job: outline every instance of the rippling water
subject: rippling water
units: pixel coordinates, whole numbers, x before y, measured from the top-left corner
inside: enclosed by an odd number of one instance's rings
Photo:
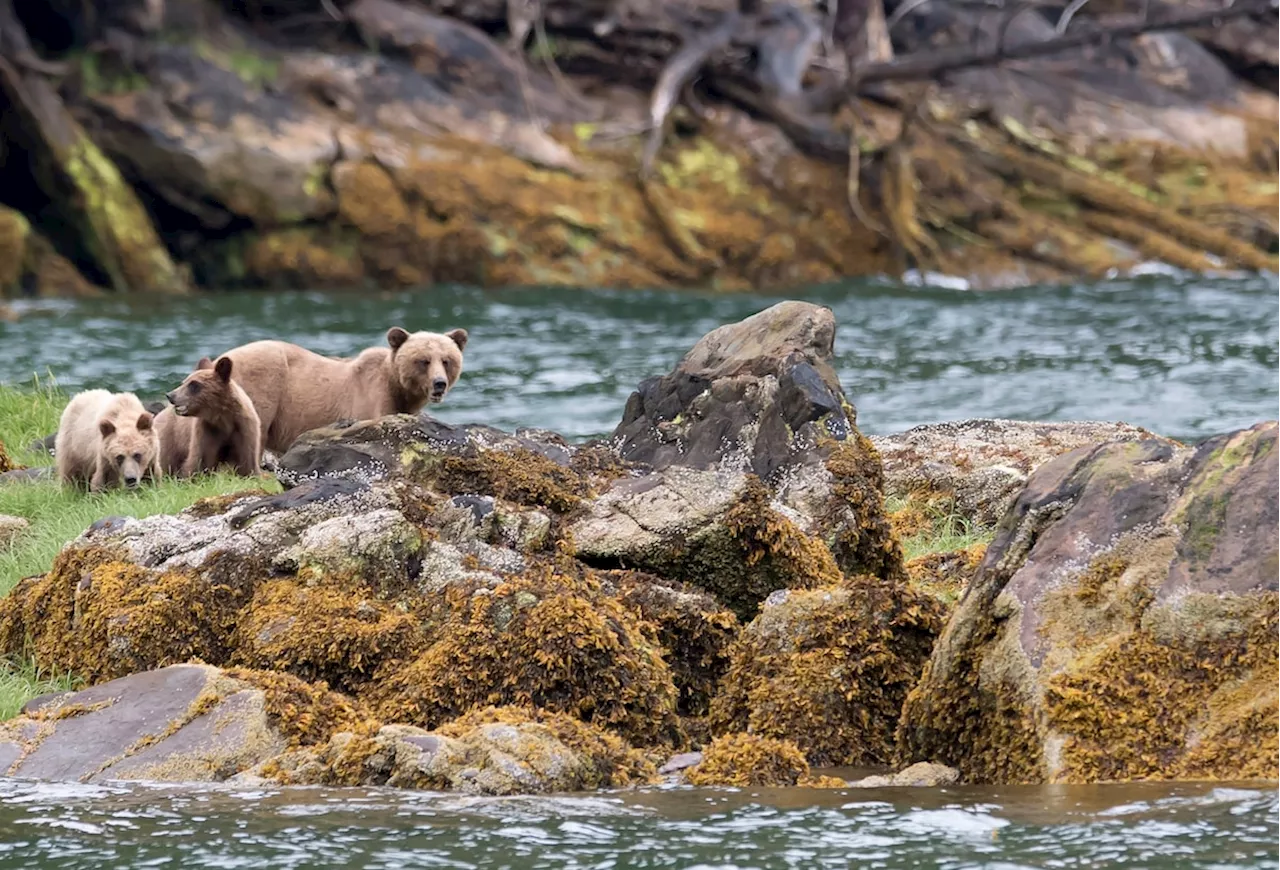
[[[867,791],[662,789],[581,797],[494,799],[362,790],[284,789],[274,791],[35,784],[0,780],[0,867],[7,868],[382,868],[723,868],[1047,868],[1126,866],[1150,868],[1273,868],[1277,865],[1278,803],[1274,790],[1198,785],[1154,785]]]
[[[978,416],[1044,420],[1086,419],[1125,420],[1177,438],[1194,439],[1277,417],[1280,320],[1274,276],[1237,280],[1145,278],[1087,286],[1037,287],[994,293],[917,289],[864,281],[794,294],[833,307],[837,318],[838,369],[865,431],[883,434],[927,422]],[[416,295],[222,294],[175,300],[105,300],[82,303],[20,302],[24,316],[17,324],[0,323],[0,382],[20,383],[50,372],[68,390],[99,386],[157,396],[175,385],[199,358],[257,338],[282,337],[327,354],[348,355],[377,342],[390,325],[440,330],[463,325],[471,334],[463,380],[437,414],[448,421],[554,428],[575,439],[609,433],[617,423],[628,393],[645,376],[664,373],[708,330],[760,310],[782,297],[661,292],[624,292],[536,289],[500,291],[439,288]]]

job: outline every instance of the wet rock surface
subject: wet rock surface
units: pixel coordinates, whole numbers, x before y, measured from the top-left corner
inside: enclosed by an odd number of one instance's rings
[[[1272,421],[1188,448],[1153,439],[1080,448],[1039,467],[1004,518],[983,562],[934,649],[928,666],[906,703],[898,733],[902,761],[929,760],[955,765],[967,782],[1085,782],[1120,779],[1199,777],[1276,777],[1277,424]]]

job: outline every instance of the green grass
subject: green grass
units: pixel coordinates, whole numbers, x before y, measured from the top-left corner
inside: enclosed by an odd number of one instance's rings
[[[80,681],[70,674],[52,675],[42,672],[32,661],[24,659],[0,659],[0,722],[16,715],[29,699],[48,693],[72,690],[79,687]]]
[[[930,522],[929,528],[900,540],[904,554],[904,558],[908,561],[927,555],[967,549],[978,544],[989,543],[993,538],[994,530],[981,527],[944,505],[936,504],[924,508]],[[892,514],[910,506],[909,500],[901,498],[887,498],[885,504],[886,514]]]
[[[279,485],[272,480],[243,478],[225,472],[185,480],[167,479],[158,485],[145,485],[134,491],[116,490],[95,494],[60,485],[55,479],[30,482],[0,483],[0,513],[29,519],[31,526],[6,548],[0,548],[0,596],[7,594],[21,578],[45,572],[61,548],[94,522],[108,516],[140,517],[177,513],[203,497],[256,488],[278,491]],[[0,385],[0,441],[14,462],[29,466],[52,465],[52,457],[45,453],[28,450],[30,443],[55,431],[68,397],[51,381],[36,381],[25,390]],[[0,720],[6,718],[30,697],[68,686],[67,678],[40,674],[31,661],[0,661]]]

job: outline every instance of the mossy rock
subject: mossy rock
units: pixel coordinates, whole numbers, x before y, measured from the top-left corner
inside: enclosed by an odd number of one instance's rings
[[[793,742],[749,733],[732,733],[715,738],[705,750],[701,761],[686,771],[684,775],[687,782],[694,785],[710,786],[767,787],[795,786],[809,777],[810,767],[803,752]]]
[[[1093,782],[1115,780],[1201,778],[1230,779],[1277,776],[1277,511],[1276,423],[1264,423],[1184,449],[1153,439],[1080,448],[1036,470],[993,540],[977,575],[939,639],[923,677],[906,702],[899,730],[899,761],[941,761],[958,768],[967,782]]]
[[[677,692],[652,625],[604,591],[594,578],[561,573],[550,567],[531,571],[478,595],[454,589],[455,613],[441,628],[436,642],[414,659],[386,663],[365,695],[383,719],[433,728],[479,707],[515,704],[562,712],[642,744],[675,744],[682,741],[676,717]]]
[[[903,701],[919,677],[941,625],[941,606],[932,598],[918,594],[905,585],[863,575],[829,587],[775,593],[730,648],[731,664],[710,707],[713,734],[742,731],[791,741],[802,749],[811,763],[821,766],[882,765],[892,758],[894,733]]]

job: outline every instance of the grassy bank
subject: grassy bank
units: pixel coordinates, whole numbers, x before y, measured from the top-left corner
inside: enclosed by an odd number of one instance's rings
[[[6,595],[21,578],[45,572],[61,548],[95,521],[108,516],[142,517],[179,512],[203,497],[256,488],[279,489],[273,480],[249,479],[221,472],[188,480],[168,479],[156,486],[145,486],[133,491],[116,490],[93,495],[61,485],[53,479],[30,482],[0,483],[0,515],[21,516],[32,525],[7,546],[0,545],[0,595]],[[55,431],[68,396],[52,384],[36,382],[23,390],[0,385],[0,440],[13,462],[30,467],[52,465],[50,454],[29,449],[32,442]],[[40,673],[29,660],[0,660],[0,720],[9,717],[29,697],[71,686],[69,676]]]

